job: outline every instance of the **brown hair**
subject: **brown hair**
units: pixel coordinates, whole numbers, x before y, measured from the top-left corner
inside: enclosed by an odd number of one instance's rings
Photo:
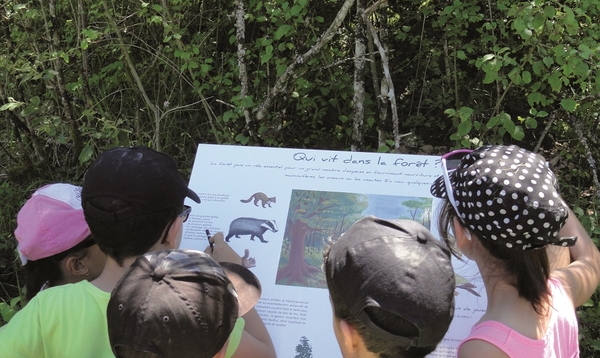
[[[513,286],[517,289],[519,296],[527,300],[538,314],[542,314],[543,306],[549,301],[550,295],[550,290],[547,283],[550,276],[550,267],[547,252],[544,248],[536,250],[526,251],[511,250],[490,240],[480,239],[476,232],[474,232],[482,246],[494,257],[498,259],[501,264],[501,269],[507,276],[506,282]],[[440,235],[449,247],[453,255],[460,259],[460,254],[456,246],[455,238],[449,236],[449,229],[453,223],[454,217],[457,217],[455,210],[446,198],[439,212],[438,221],[438,228]],[[461,222],[461,224],[465,230],[471,231]]]

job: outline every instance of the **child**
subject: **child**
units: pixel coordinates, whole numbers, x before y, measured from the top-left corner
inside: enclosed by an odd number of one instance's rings
[[[588,235],[559,194],[557,179],[542,156],[515,146],[492,145],[481,147],[474,151],[461,150],[450,153],[442,157],[443,176],[437,179],[431,187],[431,193],[436,197],[446,199],[438,222],[442,237],[448,238],[448,228],[453,230],[457,246],[465,256],[475,261],[482,275],[488,300],[487,310],[459,347],[458,357],[579,357],[578,330],[575,309],[590,297],[600,282],[600,254]],[[546,249],[547,245],[570,247],[572,264],[551,270]]]
[[[198,202],[199,198],[187,186],[178,173],[174,161],[167,156],[147,148],[116,148],[102,153],[90,166],[86,174],[81,194],[81,201],[87,223],[99,247],[107,256],[106,264],[100,276],[91,282],[83,281],[74,284],[55,287],[42,291],[20,310],[0,332],[0,350],[3,358],[16,357],[114,357],[109,344],[106,322],[106,309],[112,288],[131,263],[140,255],[152,250],[176,248],[181,235],[181,227],[188,211],[184,210],[183,203],[186,196]]]
[[[19,357],[114,357],[108,339],[106,319],[106,309],[112,290],[117,282],[137,257],[151,251],[168,250],[178,248],[181,241],[182,227],[192,209],[184,204],[185,197],[200,203],[198,195],[189,188],[179,174],[174,161],[167,155],[145,147],[119,147],[104,152],[91,164],[85,176],[81,197],[85,218],[94,237],[100,248],[107,256],[107,262],[100,276],[91,282],[84,281],[71,285],[65,285],[42,291],[0,331],[0,350],[2,358]],[[270,358],[269,352],[274,352],[270,336],[267,341],[258,339],[244,331],[239,345],[249,351]],[[215,254],[223,251],[222,247],[215,245]]]
[[[242,266],[231,263],[218,263],[204,252],[188,250],[174,250],[154,252],[143,255],[134,262],[113,290],[107,309],[107,314],[109,337],[116,358],[145,357],[211,358],[224,356],[228,340],[238,317],[244,314],[255,305],[260,296],[260,285],[257,278],[248,270]]]
[[[379,357],[383,358],[424,357],[435,349],[444,336],[453,318],[454,306],[455,281],[449,250],[424,227],[418,223],[410,220],[385,220],[369,216],[354,223],[325,253],[324,267],[333,311],[333,326],[343,357]]]
[[[35,191],[31,197],[20,210],[17,217],[17,227],[15,231],[15,236],[18,242],[18,248],[26,279],[26,297],[27,301],[31,300],[38,292],[49,287],[86,280],[91,281],[98,277],[105,265],[106,257],[99,249],[92,237],[84,217],[81,205],[81,187],[63,183],[57,183],[44,186]]]

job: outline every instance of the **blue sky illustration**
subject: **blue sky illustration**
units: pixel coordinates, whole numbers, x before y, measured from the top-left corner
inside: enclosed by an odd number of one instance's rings
[[[368,198],[368,206],[363,213],[364,216],[373,215],[380,218],[389,220],[403,218],[407,219],[411,218],[410,212],[410,208],[404,206],[402,202],[409,200],[418,200],[420,197],[409,197],[399,196],[381,195],[365,194]]]

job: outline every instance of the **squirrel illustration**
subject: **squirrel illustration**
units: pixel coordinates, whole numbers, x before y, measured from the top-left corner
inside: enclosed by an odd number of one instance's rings
[[[241,202],[246,203],[250,202],[250,201],[254,200],[254,205],[257,206],[259,201],[261,202],[263,208],[267,207],[264,205],[269,205],[267,206],[271,207],[271,203],[276,203],[276,197],[269,197],[265,194],[261,192],[257,192],[251,196],[246,200],[240,200]]]
[[[256,262],[255,257],[249,257],[249,249],[245,249],[244,251],[244,255],[245,256],[241,257],[242,261],[242,266],[249,268],[256,267]]]

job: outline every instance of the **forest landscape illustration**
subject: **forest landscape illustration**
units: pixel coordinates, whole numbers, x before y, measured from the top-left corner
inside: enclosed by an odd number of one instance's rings
[[[328,245],[336,240],[357,220],[365,216],[370,215],[385,219],[409,219],[417,221],[427,228],[431,228],[432,205],[432,198],[348,193],[340,192],[300,190],[292,190],[276,279],[276,285],[284,285],[321,288],[326,288],[325,276],[322,270],[323,252]]]

